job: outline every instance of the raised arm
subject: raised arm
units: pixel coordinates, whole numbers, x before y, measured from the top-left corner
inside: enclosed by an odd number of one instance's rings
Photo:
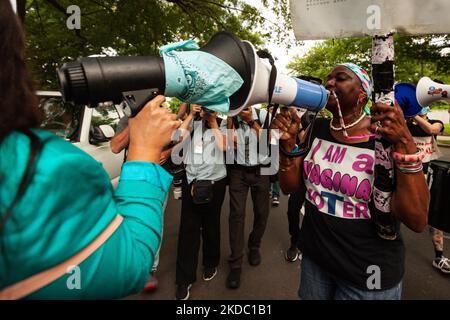
[[[213,133],[215,140],[216,143],[220,150],[221,151],[225,151],[227,147],[227,138],[225,134],[221,131],[217,122],[217,113],[215,112],[210,112],[212,113],[208,113],[205,115],[205,119],[209,124]]]
[[[122,150],[128,146],[130,140],[129,135],[129,128],[127,125],[123,130],[116,134],[110,141],[111,151],[116,154],[121,152]]]
[[[443,128],[443,127],[442,123],[438,122],[432,124],[430,123],[425,119],[418,115],[414,117],[414,119],[418,124],[427,134],[432,135],[437,135],[442,132]]]
[[[396,186],[391,201],[391,209],[393,214],[409,228],[416,232],[422,232],[427,224],[427,220],[429,201],[430,195],[424,175],[420,169],[420,162],[417,172],[410,172],[400,169],[400,164],[396,162]],[[394,151],[400,154],[411,155],[417,153],[417,148],[404,120],[404,116],[402,111],[397,103],[393,107],[380,103],[376,103],[372,108],[373,121],[380,121],[382,126],[377,128],[377,125],[372,124],[371,130],[380,134],[393,143]]]
[[[280,187],[285,194],[290,194],[304,189],[304,182],[302,178],[302,169],[304,157],[291,158],[284,154],[280,149],[280,164],[279,171]],[[295,111],[283,108],[280,113],[276,115],[271,125],[270,129],[278,129],[280,134],[280,148],[287,152],[291,152],[296,146],[296,137],[299,131],[301,125],[300,120]]]

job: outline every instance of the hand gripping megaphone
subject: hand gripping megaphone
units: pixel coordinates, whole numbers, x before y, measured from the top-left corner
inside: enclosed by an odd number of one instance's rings
[[[90,57],[67,63],[57,70],[57,75],[64,100],[82,104],[89,104],[94,105],[99,102],[110,101],[119,102],[125,99],[131,107],[133,116],[137,113],[156,91],[167,95],[166,88],[167,80],[168,74],[163,57],[140,56],[142,57]],[[222,31],[215,34],[206,45],[197,51],[210,54],[224,62],[238,73],[243,81],[241,86],[230,95],[227,115],[233,116],[240,112],[245,106],[269,102],[269,83],[272,67],[257,55],[256,50],[250,42],[241,40],[231,33]],[[302,107],[314,111],[319,111],[326,105],[328,98],[328,93],[323,86],[282,74],[277,74],[273,91],[272,102],[292,106]],[[188,99],[183,96],[175,96],[181,100],[190,103],[197,103]],[[199,85],[200,81],[187,81],[191,86]],[[199,75],[203,70],[199,69]]]
[[[427,77],[422,77],[419,81],[417,85],[416,93],[416,97],[419,104],[423,107],[427,106],[436,101],[443,100],[450,101],[450,95],[449,97],[450,89],[450,85],[443,84],[433,81]]]

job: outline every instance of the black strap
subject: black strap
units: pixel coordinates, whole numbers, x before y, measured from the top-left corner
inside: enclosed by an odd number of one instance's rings
[[[272,104],[272,99],[277,77],[277,69],[274,63],[274,59],[270,53],[264,50],[259,50],[257,53],[260,58],[264,58],[268,59],[271,65],[271,71],[269,80],[268,93],[269,100],[268,102],[267,111],[271,107],[273,107],[272,115],[270,118],[270,114],[268,111],[262,128],[263,129],[268,129],[276,114],[279,104]],[[269,130],[266,130],[267,140],[267,146],[270,153]]]
[[[125,163],[127,161],[128,151],[129,148],[128,145],[124,148],[124,154],[123,163]]]
[[[11,215],[14,207],[20,199],[20,198],[25,192],[30,183],[34,176],[36,170],[37,164],[37,160],[39,157],[43,147],[44,142],[40,140],[38,136],[29,129],[22,129],[22,133],[26,134],[30,140],[30,149],[27,163],[25,171],[23,175],[17,191],[11,203],[7,208],[2,218],[0,215],[0,233],[2,232],[7,220]]]
[[[271,65],[271,71],[269,81],[268,91],[269,101],[268,100],[269,106],[272,106],[272,101],[273,93],[275,86],[277,75],[277,69],[274,63],[274,60],[270,53],[264,50],[259,50],[257,53],[260,58],[264,58],[268,59]],[[278,108],[278,103],[277,106]]]

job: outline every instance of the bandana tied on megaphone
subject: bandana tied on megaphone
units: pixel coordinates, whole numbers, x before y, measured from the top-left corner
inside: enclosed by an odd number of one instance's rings
[[[229,112],[230,102],[229,98],[242,86],[244,81],[238,73],[226,63],[220,59],[206,52],[198,51],[199,47],[193,39],[180,42],[168,44],[160,48],[160,54],[163,58],[165,66],[166,84],[165,95],[176,97],[185,102],[198,104],[213,111],[224,113]],[[188,49],[196,51],[174,51],[178,49]]]

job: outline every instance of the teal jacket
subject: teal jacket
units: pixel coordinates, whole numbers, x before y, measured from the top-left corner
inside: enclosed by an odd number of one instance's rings
[[[32,299],[107,299],[123,297],[140,291],[144,286],[161,240],[162,224],[162,206],[173,177],[158,165],[144,162],[127,162],[123,166],[118,189],[114,191],[108,175],[100,163],[73,145],[45,131],[35,130],[36,135],[42,140],[44,146],[37,162],[36,172],[24,195],[15,207],[0,236],[0,288],[8,286],[54,266],[73,256],[97,237],[119,212],[124,218],[122,224],[108,240],[76,269],[69,272],[54,282],[27,297]],[[0,215],[4,214],[16,193],[27,163],[30,149],[29,138],[23,134],[15,132],[7,136],[0,146]]]

